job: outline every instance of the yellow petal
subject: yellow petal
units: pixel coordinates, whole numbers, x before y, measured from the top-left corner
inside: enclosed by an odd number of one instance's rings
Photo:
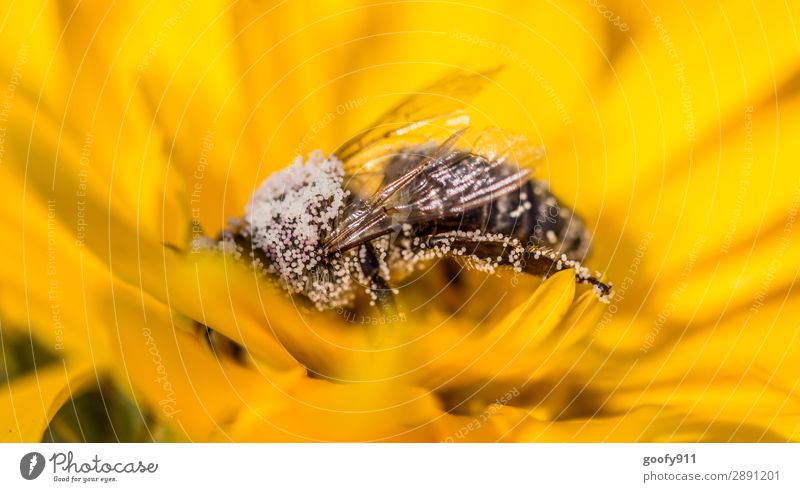
[[[390,383],[352,385],[336,384],[315,380],[307,380],[293,388],[291,394],[275,395],[270,399],[264,399],[262,405],[245,409],[227,431],[232,439],[245,442],[252,441],[428,441],[435,439],[427,424],[441,415],[436,403],[424,390],[395,387]]]
[[[785,297],[776,297],[756,309],[737,312],[706,323],[699,323],[688,326],[681,322],[660,323],[646,319],[634,319],[620,315],[595,338],[595,352],[592,359],[586,361],[586,368],[594,368],[590,373],[593,383],[615,386],[624,379],[627,383],[644,387],[655,381],[687,381],[711,384],[714,377],[735,378],[750,376],[774,385],[782,385],[787,395],[796,394],[794,377],[790,366],[800,350],[800,338],[794,329],[789,328],[798,315],[798,296],[794,293]]]
[[[637,206],[653,213],[633,214],[624,226],[620,223],[615,227],[624,229],[629,240],[615,262],[614,271],[622,275],[632,262],[631,246],[640,244],[644,233],[652,236],[643,251],[639,277],[653,279],[659,288],[649,301],[657,312],[668,308],[684,320],[717,316],[721,307],[736,308],[751,302],[763,283],[767,283],[767,294],[784,290],[794,278],[795,251],[791,244],[797,240],[796,214],[800,201],[800,183],[797,179],[793,156],[800,152],[796,139],[789,137],[800,130],[794,114],[800,109],[800,96],[784,102],[780,109],[769,106],[755,108],[749,123],[747,113],[742,113],[742,120],[722,134],[721,149],[701,153],[689,174],[676,173],[659,188],[640,198]],[[748,135],[752,136],[752,148],[748,143]]]
[[[58,209],[67,207],[56,201],[43,200],[30,190],[26,194],[17,178],[4,166],[0,171],[0,190],[7,204],[0,211],[0,220],[9,233],[5,240],[0,243],[0,254],[6,263],[0,271],[0,312],[6,325],[21,327],[32,335],[42,346],[62,355],[91,358],[98,366],[106,363],[106,326],[108,311],[102,308],[89,310],[90,306],[109,292],[110,284],[106,268],[87,251],[76,246],[73,232],[75,225],[68,226],[58,220]]]
[[[702,3],[691,5],[663,2],[656,5],[620,3],[611,8],[625,20],[629,19],[632,27],[609,74],[609,80],[595,95],[598,111],[584,111],[585,119],[577,124],[585,128],[575,140],[587,151],[574,161],[588,164],[578,168],[579,174],[572,175],[574,167],[566,165],[567,183],[586,183],[574,195],[595,204],[585,208],[591,213],[608,197],[620,198],[628,209],[636,202],[629,202],[631,183],[647,181],[657,183],[674,175],[677,170],[687,170],[693,153],[703,148],[716,149],[719,141],[719,132],[725,130],[729,122],[740,127],[744,107],[770,101],[772,94],[796,73],[796,37],[797,13],[780,5],[735,2],[723,5]],[[569,148],[568,142],[559,149]]]
[[[142,303],[139,292],[132,288],[120,285],[116,290],[117,321],[113,327],[117,338],[112,346],[117,363],[115,373],[119,386],[130,393],[136,402],[169,427],[178,439],[206,441],[241,410],[269,396],[281,395],[279,388],[299,377],[306,378],[306,371],[300,367],[278,372],[265,365],[260,367],[244,366],[230,359],[218,358],[200,342],[199,337],[188,332],[180,326],[185,321],[164,306],[149,300]]]
[[[39,442],[50,421],[56,413],[72,396],[79,393],[96,381],[97,374],[90,359],[81,362],[73,361],[58,362],[49,366],[37,369],[34,373],[16,378],[0,392],[0,439],[4,442]]]
[[[800,419],[788,416],[756,419],[745,423],[727,421],[723,419],[710,419],[674,411],[650,407],[634,408],[614,417],[595,417],[570,421],[548,422],[539,422],[529,419],[518,426],[513,440],[525,442],[731,442],[776,442],[797,441],[800,429]]]
[[[407,328],[415,330],[408,333],[409,342],[403,349],[409,352],[403,358],[410,373],[427,387],[439,390],[473,384],[484,384],[486,380],[498,379],[525,382],[548,358],[550,347],[541,344],[559,323],[571,306],[575,288],[574,273],[569,270],[555,274],[548,279],[523,303],[493,326],[488,327],[464,325],[457,319],[443,322],[430,331],[427,325],[412,324]]]
[[[71,23],[55,31],[62,32],[61,45],[54,49],[46,44],[31,43],[29,57],[37,63],[30,78],[23,76],[9,104],[11,121],[6,138],[8,155],[16,156],[20,174],[26,173],[29,185],[42,195],[62,201],[64,222],[75,223],[76,206],[66,206],[84,200],[90,209],[98,211],[90,227],[102,228],[102,212],[110,207],[138,222],[139,234],[159,236],[166,178],[166,159],[162,158],[163,135],[150,124],[151,117],[140,92],[136,92],[134,75],[113,64],[126,59],[115,52],[116,45],[97,42],[107,33],[124,32],[124,26],[105,24],[85,15],[86,8],[77,8]],[[41,8],[41,21],[45,26],[63,13],[50,4]],[[45,57],[49,60],[45,66],[38,66],[39,60]],[[4,68],[14,70],[11,60]],[[27,66],[19,68],[24,74]]]
[[[563,318],[573,301],[575,290],[575,283],[574,270],[565,270],[556,273],[545,281],[534,293],[529,300],[510,313],[495,327],[486,336],[491,339],[500,338],[505,343],[522,347],[526,344],[536,344],[546,338]]]
[[[479,1],[458,3],[382,4],[362,8],[372,21],[363,28],[370,37],[353,38],[348,77],[344,92],[349,99],[368,98],[366,106],[373,118],[401,95],[421,89],[456,64],[466,64],[475,68],[506,65],[495,87],[491,87],[474,101],[475,124],[479,127],[489,124],[523,132],[548,144],[555,135],[571,131],[576,113],[590,97],[586,92],[587,79],[591,81],[603,61],[600,51],[608,40],[604,21],[591,6],[581,3],[557,5],[546,2],[537,2],[521,5],[517,2],[494,2]],[[371,119],[349,118],[343,118],[344,139],[371,123]]]

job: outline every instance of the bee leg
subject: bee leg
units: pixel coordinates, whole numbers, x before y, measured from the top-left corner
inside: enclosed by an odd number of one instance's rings
[[[590,275],[586,269],[578,261],[570,260],[560,254],[546,248],[528,247],[521,254],[503,241],[481,239],[477,240],[448,236],[431,236],[426,240],[430,247],[447,246],[450,251],[464,249],[464,254],[492,260],[501,265],[520,268],[524,272],[545,278],[559,271],[574,268],[577,282],[592,285],[601,299],[606,299],[612,293],[611,285],[603,282],[595,276]]]
[[[567,259],[562,255],[547,249],[528,248],[524,262],[523,271],[528,273],[546,278],[554,273],[565,269],[574,268],[576,272],[576,282],[581,283],[588,284],[593,286],[601,300],[607,301],[606,297],[611,294],[612,289],[611,285],[603,282],[596,277],[589,274],[587,270],[576,261]]]
[[[370,242],[366,242],[361,245],[359,252],[359,258],[361,270],[367,280],[369,289],[375,303],[382,315],[389,317],[397,314],[397,308],[393,292],[387,281],[380,273],[380,264],[376,254],[374,248]]]

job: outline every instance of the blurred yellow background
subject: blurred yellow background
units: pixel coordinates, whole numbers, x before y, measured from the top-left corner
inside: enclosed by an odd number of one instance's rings
[[[0,20],[0,218],[5,233],[0,245],[0,317],[4,363],[0,376],[0,440],[99,440],[712,441],[787,441],[800,437],[798,385],[797,212],[800,204],[797,10],[780,1],[687,4],[667,1],[471,2],[203,2],[12,2]],[[470,275],[462,291],[446,292],[396,326],[352,326],[333,313],[307,313],[229,261],[183,256],[162,245],[185,245],[194,233],[215,234],[242,211],[251,193],[268,174],[316,148],[329,153],[401,99],[453,70],[501,66],[505,69],[468,107],[477,126],[492,125],[523,134],[546,149],[547,161],[537,172],[587,222],[595,241],[588,265],[616,283],[617,297],[602,307],[567,275],[520,282]],[[247,350],[247,363],[214,356],[192,330],[192,319],[212,327]],[[404,289],[405,302],[418,307],[438,284],[434,280]],[[73,396],[81,403],[62,410]]]

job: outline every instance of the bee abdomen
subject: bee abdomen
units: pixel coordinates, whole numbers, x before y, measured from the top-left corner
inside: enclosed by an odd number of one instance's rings
[[[571,259],[582,259],[587,252],[590,240],[589,236],[581,220],[568,208],[561,205],[545,184],[531,179],[526,181],[518,190],[499,197],[481,210],[487,232],[515,237],[524,243],[533,246],[545,246],[566,255]]]
[[[431,230],[424,233],[438,233],[457,230],[468,231],[478,229],[484,232],[518,239],[527,246],[544,247],[565,255],[572,260],[582,260],[589,248],[590,238],[581,220],[568,208],[561,205],[544,183],[531,179],[526,181],[516,190],[500,196],[480,207],[454,217],[450,217],[436,221]]]

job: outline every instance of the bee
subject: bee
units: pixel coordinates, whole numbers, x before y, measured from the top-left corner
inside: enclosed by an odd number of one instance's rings
[[[352,303],[359,289],[365,290],[382,313],[396,313],[394,280],[438,258],[458,258],[469,267],[491,273],[503,268],[544,277],[558,271],[573,268],[578,282],[591,285],[600,299],[607,302],[612,288],[581,265],[592,241],[582,221],[550,192],[546,183],[533,178],[531,172],[544,156],[543,151],[520,136],[494,128],[479,130],[471,127],[463,102],[476,94],[491,77],[491,72],[465,74],[453,73],[402,102],[370,128],[352,138],[328,157],[318,151],[269,176],[252,195],[243,217],[233,220],[217,239],[216,247],[245,259],[266,276],[275,280],[290,293],[302,295],[319,310],[339,309]]]

